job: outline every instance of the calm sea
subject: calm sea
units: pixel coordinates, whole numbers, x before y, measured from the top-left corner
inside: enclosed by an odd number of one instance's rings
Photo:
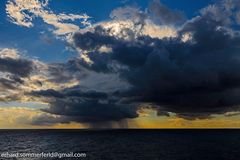
[[[98,130],[100,131],[92,130],[0,130],[0,154],[4,152],[15,153],[26,153],[57,152],[59,153],[63,152],[86,153],[87,157],[79,158],[70,158],[73,159],[96,160],[240,160],[240,130]]]

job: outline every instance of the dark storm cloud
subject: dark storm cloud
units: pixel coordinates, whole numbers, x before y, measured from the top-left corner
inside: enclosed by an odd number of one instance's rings
[[[4,58],[0,58],[0,72],[5,72],[10,73],[16,75],[20,77],[26,77],[33,71],[34,67],[34,65],[32,61],[25,59],[20,59]]]
[[[89,58],[94,62],[91,66],[82,60],[74,61],[89,69],[99,72],[113,72],[117,64],[121,62],[121,65],[126,65],[132,67],[142,66],[145,62],[148,56],[154,49],[151,45],[155,40],[148,37],[138,37],[137,41],[125,41],[109,35],[110,30],[104,30],[101,26],[97,26],[93,32],[87,32],[83,34],[81,33],[76,33],[73,37],[75,47],[80,48],[84,50],[88,50],[92,51],[88,54]],[[110,47],[112,50],[111,54],[102,54],[97,51],[103,45]],[[115,62],[115,67],[114,65]]]
[[[93,63],[90,63],[80,58],[73,58],[66,63],[57,63],[48,65],[48,70],[51,76],[49,80],[58,84],[74,80],[80,83],[74,87],[55,90],[51,89],[45,90],[32,91],[29,95],[40,98],[49,103],[50,107],[42,111],[58,116],[51,116],[47,115],[38,117],[34,119],[33,124],[47,124],[77,122],[91,123],[94,126],[100,122],[106,124],[111,121],[121,121],[128,118],[134,118],[138,117],[138,110],[145,105],[156,110],[159,116],[170,116],[169,112],[175,113],[180,117],[191,120],[197,118],[208,118],[215,114],[219,114],[230,112],[239,111],[240,97],[240,33],[237,29],[234,14],[236,7],[236,1],[222,1],[213,5],[208,6],[200,11],[200,15],[185,22],[177,31],[177,36],[169,38],[153,38],[149,36],[141,34],[146,21],[152,21],[159,24],[167,24],[174,25],[184,19],[181,13],[167,8],[155,0],[150,7],[149,11],[143,12],[133,8],[121,8],[114,11],[111,16],[114,18],[113,23],[117,23],[116,18],[122,20],[126,20],[126,13],[135,12],[129,16],[131,21],[134,16],[137,20],[134,24],[134,28],[127,26],[117,28],[120,30],[119,34],[114,36],[112,28],[104,28],[101,23],[95,26],[90,31],[75,33],[72,38],[73,43],[72,46],[83,51]],[[103,46],[111,49],[103,54],[100,50]],[[113,75],[121,80],[110,79]],[[124,86],[119,82],[125,82],[127,87],[121,87]],[[107,89],[110,84],[115,86]],[[135,28],[140,24],[140,29]]]
[[[88,98],[99,99],[105,99],[109,96],[106,93],[94,91],[81,91],[81,89],[76,86],[72,88],[65,88],[65,89],[61,91],[57,91],[52,89],[36,91],[34,91],[30,94],[36,96],[50,97],[59,98],[76,97]]]
[[[111,121],[117,121],[123,119],[130,118],[134,118],[138,117],[136,111],[127,105],[120,105],[113,103],[106,102],[106,103],[91,99],[86,100],[74,98],[71,98],[63,100],[59,99],[51,104],[51,107],[48,109],[42,110],[49,113],[54,114],[65,116],[72,117],[72,121],[85,122],[92,122]]]
[[[118,92],[118,96],[127,98],[129,104],[134,103],[148,103],[160,106],[159,109],[165,112],[173,112],[184,118],[206,118],[213,114],[218,114],[230,111],[237,110],[240,103],[239,93],[240,89],[240,76],[239,72],[240,64],[240,35],[238,29],[230,28],[232,21],[226,22],[226,18],[221,17],[232,15],[232,9],[226,9],[221,15],[216,11],[224,6],[222,2],[220,7],[217,3],[214,8],[208,7],[201,11],[201,15],[186,22],[178,32],[178,36],[174,38],[157,39],[146,36],[139,36],[134,40],[129,42],[117,37],[110,36],[110,30],[104,29],[97,25],[95,32],[77,33],[74,36],[75,46],[84,50],[89,50],[88,56],[94,63],[87,68],[100,72],[117,72],[113,69],[111,64],[116,63],[126,67],[119,67],[117,70],[121,77],[133,86],[128,91],[122,92]],[[112,51],[107,54],[99,53],[97,49],[103,45],[111,47]],[[174,21],[175,14],[171,15],[166,14],[169,20]],[[185,35],[189,35],[190,40],[183,42],[182,39]],[[163,11],[168,12],[163,6]]]
[[[84,50],[94,50],[99,48],[103,45],[110,45],[116,41],[114,37],[108,35],[108,32],[101,27],[100,26],[96,26],[94,30],[94,33],[90,32],[86,32],[85,34],[77,33],[75,33],[73,37],[74,43],[77,46]],[[77,38],[80,36],[81,36],[81,38]]]
[[[61,120],[65,119],[65,122],[69,122],[73,121],[89,123],[97,122],[114,121],[118,121],[122,119],[129,118],[133,118],[137,117],[136,109],[134,107],[130,107],[130,105],[124,105],[119,103],[113,98],[111,98],[105,93],[93,91],[81,91],[77,86],[72,88],[67,88],[61,91],[50,90],[36,91],[31,93],[32,96],[45,97],[43,98],[49,97],[48,101],[50,104],[50,108],[42,110],[45,112],[53,114],[62,116]],[[42,121],[46,121],[41,119],[36,119],[36,122],[40,123]]]

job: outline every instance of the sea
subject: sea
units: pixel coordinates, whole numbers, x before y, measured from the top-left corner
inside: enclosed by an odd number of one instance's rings
[[[213,130],[187,129],[180,130],[174,129],[163,129],[159,130],[155,129],[148,130],[140,129],[128,129],[118,130],[113,130],[0,130],[0,154],[7,154],[34,153],[38,154],[43,153],[47,154],[54,153],[55,155],[63,153],[69,153],[70,156],[78,152],[78,157],[33,157],[29,158],[15,157],[1,157],[0,159],[24,159],[71,159],[94,160],[240,160],[240,130],[234,129],[217,129]]]

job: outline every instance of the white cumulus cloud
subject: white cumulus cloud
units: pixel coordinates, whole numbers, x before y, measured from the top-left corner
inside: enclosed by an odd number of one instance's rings
[[[53,33],[57,35],[65,35],[79,30],[79,26],[76,25],[65,21],[69,21],[81,20],[81,24],[87,26],[85,25],[90,25],[89,21],[87,20],[91,17],[85,14],[66,14],[64,13],[56,14],[47,7],[48,5],[48,0],[43,1],[37,0],[8,0],[7,4],[6,5],[6,12],[12,23],[22,26],[27,27],[32,27],[34,26],[33,19],[36,18],[40,18],[46,23],[54,27]]]

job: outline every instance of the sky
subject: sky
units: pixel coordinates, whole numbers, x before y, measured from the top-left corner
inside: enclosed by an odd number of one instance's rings
[[[240,128],[240,76],[239,72],[240,66],[240,0],[207,0],[203,1],[181,0],[105,0],[101,1],[95,0],[82,1],[70,0],[0,0],[0,129],[12,128],[92,128]]]

